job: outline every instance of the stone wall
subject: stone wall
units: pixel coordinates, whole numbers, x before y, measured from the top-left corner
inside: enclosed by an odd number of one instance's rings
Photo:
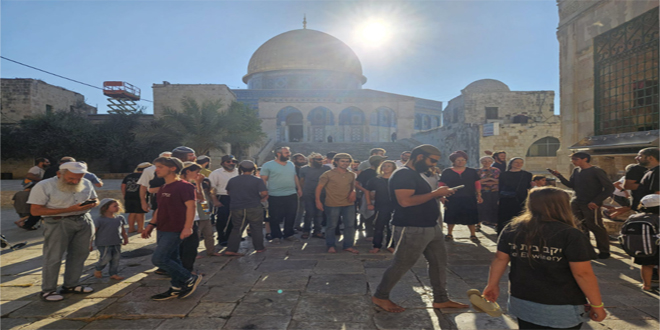
[[[457,123],[421,132],[415,134],[412,138],[425,144],[430,144],[436,146],[441,152],[441,158],[439,164],[441,168],[451,167],[451,163],[448,158],[451,153],[458,150],[462,150],[468,153],[468,167],[477,167],[480,153],[479,146],[480,129],[479,125],[459,123]]]
[[[571,165],[568,156],[569,152],[568,147],[576,143],[585,137],[594,135],[594,65],[593,38],[630,20],[658,6],[658,0],[619,1],[615,0],[585,1],[580,0],[558,0],[560,19],[557,34],[560,47],[560,110],[562,118],[562,129],[561,138],[562,144],[559,160],[559,169],[563,172],[569,172]],[[609,164],[622,163],[626,161],[618,159],[603,167],[609,175],[614,175],[621,169],[612,167]]]
[[[222,106],[221,111],[228,109],[232,102],[236,101],[236,97],[226,85],[220,84],[172,84],[165,82],[162,84],[153,84],[154,116],[157,118],[163,115],[164,109],[169,107],[175,110],[181,109],[183,97],[189,97],[197,101],[200,106],[205,101],[213,101],[222,100]]]
[[[52,112],[59,111],[78,111],[88,114],[96,114],[98,109],[86,104],[83,95],[57,86],[51,85],[40,80],[16,78],[17,79],[1,79],[1,97],[0,110],[3,124],[12,123],[16,123],[21,120],[28,117],[46,113],[48,108]]]
[[[468,93],[464,94],[464,108],[465,114],[458,115],[465,118],[465,122],[478,124],[487,123],[485,107],[498,107],[498,119],[505,123],[512,123],[513,116],[520,115],[524,115],[528,117],[529,122],[542,122],[547,120],[554,116],[554,91],[512,91],[509,92]]]
[[[2,160],[1,166],[2,164],[1,173],[11,173],[14,179],[20,179],[24,178],[30,168],[35,165],[34,163],[34,159],[23,159],[19,160],[13,159],[7,160]]]

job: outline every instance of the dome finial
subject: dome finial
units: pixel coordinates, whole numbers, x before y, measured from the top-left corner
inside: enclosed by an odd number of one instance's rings
[[[303,29],[306,29],[306,25],[307,23],[306,18],[306,14],[304,14],[303,25]]]

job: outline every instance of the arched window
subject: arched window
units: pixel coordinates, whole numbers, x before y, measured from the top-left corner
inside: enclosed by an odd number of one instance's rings
[[[365,117],[363,111],[358,108],[354,107],[350,107],[345,109],[340,113],[339,118],[339,125],[365,125]]]
[[[334,125],[334,117],[332,112],[328,109],[324,107],[317,107],[309,113],[307,118],[311,125],[323,125],[321,126],[330,125]]]
[[[438,116],[434,116],[433,119],[433,127],[440,127],[440,117]]]
[[[396,119],[395,113],[392,109],[385,107],[379,107],[376,111],[376,115],[375,122],[372,122],[372,125],[376,126],[385,127],[395,127]]]
[[[422,128],[422,115],[420,114],[416,114],[415,117],[414,124],[414,128],[417,130],[421,130]]]
[[[431,129],[431,119],[429,115],[425,115],[423,121],[423,128],[426,130]]]
[[[527,157],[555,157],[560,146],[560,142],[557,138],[551,137],[545,137],[538,140],[532,144],[529,148],[527,153]]]

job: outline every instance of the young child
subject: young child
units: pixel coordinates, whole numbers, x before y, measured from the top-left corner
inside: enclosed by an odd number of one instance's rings
[[[532,187],[542,187],[546,186],[546,177],[542,175],[534,175],[532,179]]]
[[[95,268],[94,276],[98,278],[102,278],[102,270],[109,262],[109,274],[111,279],[123,281],[124,277],[118,275],[118,269],[121,252],[122,238],[124,246],[128,244],[128,236],[124,226],[125,220],[121,213],[123,213],[123,208],[118,200],[110,198],[105,198],[99,203],[100,211],[100,217],[94,219],[94,224],[96,228],[95,241],[100,255],[99,260]],[[93,250],[92,245],[89,250]]]

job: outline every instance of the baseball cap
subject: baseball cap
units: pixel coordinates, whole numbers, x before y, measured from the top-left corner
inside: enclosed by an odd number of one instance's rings
[[[87,165],[83,163],[73,161],[71,162],[67,162],[60,165],[59,168],[61,170],[67,170],[70,172],[78,174],[83,174],[88,173],[87,169]]]
[[[640,202],[641,206],[645,208],[657,207],[660,206],[660,195],[656,194],[650,194],[643,197]]]
[[[187,162],[183,162],[183,168],[181,169],[184,169],[192,167],[196,167],[195,169],[191,169],[191,171],[194,171],[198,169],[199,169],[203,168],[198,164],[194,162],[186,161]]]
[[[245,169],[250,170],[255,168],[255,165],[253,161],[249,160],[244,160],[239,163],[239,166]]]
[[[389,157],[385,156],[373,155],[374,156],[370,156],[368,162],[369,160],[369,164],[373,166],[384,160],[388,158]]]

